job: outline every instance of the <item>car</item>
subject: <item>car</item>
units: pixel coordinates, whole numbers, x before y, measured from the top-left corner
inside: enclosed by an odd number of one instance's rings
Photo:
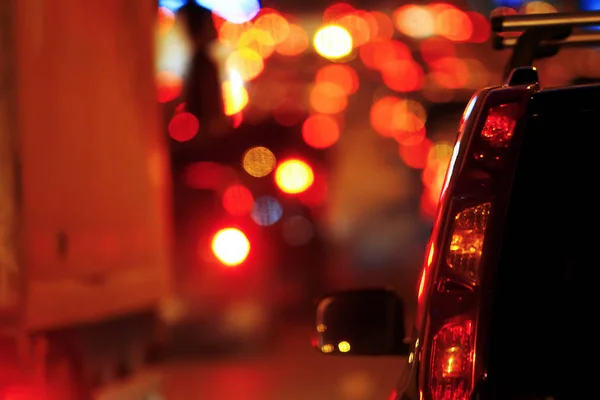
[[[504,85],[481,89],[473,95],[459,124],[459,132],[443,189],[418,288],[418,305],[412,328],[404,304],[393,288],[363,288],[324,296],[317,308],[313,345],[323,354],[406,356],[406,367],[389,400],[544,399],[591,398],[593,380],[586,379],[591,350],[596,311],[593,295],[596,282],[591,276],[598,262],[597,254],[599,209],[595,189],[600,173],[597,148],[600,116],[600,83],[541,88],[533,59],[554,55],[562,45],[598,45],[600,36],[592,30],[580,34],[574,28],[600,24],[600,12],[526,15],[496,17],[491,20],[495,32],[524,31],[518,38],[507,36],[496,39],[498,47],[515,47],[507,71],[511,71]]]

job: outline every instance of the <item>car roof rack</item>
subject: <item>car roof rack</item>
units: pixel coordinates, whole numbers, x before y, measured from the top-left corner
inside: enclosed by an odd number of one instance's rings
[[[554,56],[563,47],[580,47],[600,45],[600,32],[574,33],[574,28],[600,26],[600,12],[557,13],[498,16],[490,18],[492,30],[496,33],[493,43],[494,48],[498,50],[507,49],[513,49],[511,56],[504,72],[505,79],[509,77],[515,68],[532,67],[534,60]],[[502,37],[500,33],[522,32],[520,36]]]

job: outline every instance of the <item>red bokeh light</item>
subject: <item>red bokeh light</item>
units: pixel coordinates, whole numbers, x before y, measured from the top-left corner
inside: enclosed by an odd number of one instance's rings
[[[254,202],[254,198],[249,189],[242,185],[237,184],[229,187],[223,192],[222,201],[223,208],[230,214],[234,216],[240,216],[248,214],[251,212]]]
[[[181,142],[188,141],[192,139],[197,133],[199,129],[199,122],[197,118],[192,114],[188,112],[182,112],[177,114],[173,117],[169,123],[168,127],[168,131],[171,137],[175,140]]]

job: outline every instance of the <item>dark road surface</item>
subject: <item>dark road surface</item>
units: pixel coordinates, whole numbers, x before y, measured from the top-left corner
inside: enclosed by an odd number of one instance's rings
[[[375,358],[331,357],[321,355],[310,347],[309,330],[305,328],[289,328],[280,340],[275,349],[266,354],[254,356],[236,356],[218,357],[190,360],[172,361],[165,369],[164,394],[167,400],[386,400],[404,364],[403,358]]]

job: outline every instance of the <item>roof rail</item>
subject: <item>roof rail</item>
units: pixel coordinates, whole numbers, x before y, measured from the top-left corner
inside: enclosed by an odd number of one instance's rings
[[[561,47],[600,45],[600,33],[581,33],[573,34],[573,28],[600,25],[600,11],[594,12],[564,13],[535,14],[502,16],[492,17],[491,22],[492,30],[497,33],[514,32],[523,32],[519,37],[502,37],[497,34],[492,45],[498,50],[510,48],[514,49],[504,72],[504,78],[508,77],[514,68],[527,67],[532,65],[535,59],[550,57],[556,55]]]
[[[491,26],[493,31],[497,33],[512,32],[517,32],[526,30],[535,27],[583,27],[587,26],[600,25],[600,11],[592,11],[588,12],[568,13],[556,13],[534,14],[519,15],[497,16],[491,18]]]

